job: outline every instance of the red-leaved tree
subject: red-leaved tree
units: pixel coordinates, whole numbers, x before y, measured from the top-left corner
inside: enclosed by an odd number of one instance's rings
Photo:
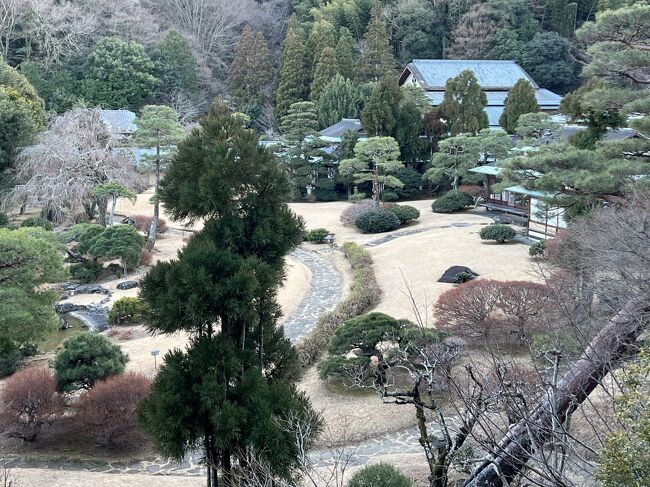
[[[436,327],[456,334],[466,339],[487,339],[492,338],[497,341],[510,341],[514,338],[527,340],[532,334],[545,328],[546,318],[552,310],[551,292],[547,285],[524,281],[501,281],[481,279],[467,282],[442,294],[435,305]]]
[[[137,408],[139,404],[149,392],[151,385],[151,380],[142,375],[134,373],[127,373],[120,375],[112,376],[95,384],[93,388],[84,393],[74,407],[77,422],[84,431],[92,435],[95,440],[104,445],[114,447],[132,443],[140,439],[141,435],[137,428]]]
[[[0,427],[11,437],[21,438],[26,441],[31,441],[35,440],[43,425],[50,423],[64,412],[64,401],[57,392],[57,382],[50,370],[43,368],[27,368],[17,372],[7,380],[0,396],[1,407],[0,412]]]

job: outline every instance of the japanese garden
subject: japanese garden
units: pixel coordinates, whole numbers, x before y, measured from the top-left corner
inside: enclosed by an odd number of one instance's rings
[[[343,0],[0,0],[0,484],[6,487],[46,486],[277,487],[649,487],[650,483],[650,2],[645,0]]]

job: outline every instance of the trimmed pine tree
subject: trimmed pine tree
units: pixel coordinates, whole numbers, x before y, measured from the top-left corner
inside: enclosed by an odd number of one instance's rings
[[[510,133],[514,133],[520,116],[527,113],[534,113],[540,111],[535,94],[535,88],[524,78],[518,80],[510,90],[505,100],[505,104],[503,112],[500,117],[499,123],[503,129]]]

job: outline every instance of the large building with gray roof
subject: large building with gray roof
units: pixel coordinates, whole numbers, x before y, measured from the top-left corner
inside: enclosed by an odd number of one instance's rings
[[[406,66],[399,79],[399,86],[418,86],[422,88],[434,107],[442,104],[447,80],[458,75],[465,70],[471,70],[477,78],[478,83],[487,96],[488,102],[485,110],[489,120],[490,127],[498,127],[507,94],[517,81],[523,78],[530,82],[535,90],[536,98],[541,110],[548,113],[556,113],[563,97],[544,88],[540,88],[530,75],[514,61],[508,60],[457,60],[415,59]]]

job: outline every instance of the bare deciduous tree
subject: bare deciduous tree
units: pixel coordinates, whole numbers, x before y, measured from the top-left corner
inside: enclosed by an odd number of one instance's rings
[[[214,69],[227,66],[238,40],[241,27],[259,8],[258,3],[252,0],[147,0],[146,7],[169,25],[188,35],[208,56]]]
[[[47,130],[41,133],[36,144],[23,150],[18,159],[16,180],[20,183],[8,194],[5,205],[42,205],[54,220],[60,220],[75,213],[85,203],[89,201],[92,189],[99,184],[115,180],[131,190],[137,189],[140,183],[140,179],[129,159],[122,153],[112,150],[110,133],[100,116],[99,110],[76,108],[56,118]]]

